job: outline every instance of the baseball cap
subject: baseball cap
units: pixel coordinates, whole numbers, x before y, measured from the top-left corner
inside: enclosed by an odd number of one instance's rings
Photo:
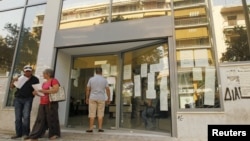
[[[23,70],[24,68],[24,71],[32,71],[32,67],[29,65],[25,65],[27,66],[24,66]]]

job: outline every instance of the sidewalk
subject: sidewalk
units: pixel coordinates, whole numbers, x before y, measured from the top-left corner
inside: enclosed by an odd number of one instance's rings
[[[177,139],[161,133],[162,134],[146,133],[134,132],[127,130],[105,130],[105,132],[101,133],[97,133],[99,132],[95,131],[92,133],[85,133],[85,131],[73,130],[62,129],[62,137],[56,140],[61,141],[177,141]],[[14,134],[14,132],[6,131],[1,131],[0,129],[0,141],[20,141],[24,140],[22,138],[16,139],[14,140],[9,138]],[[47,135],[46,134],[44,138],[40,138],[39,141],[48,141]]]

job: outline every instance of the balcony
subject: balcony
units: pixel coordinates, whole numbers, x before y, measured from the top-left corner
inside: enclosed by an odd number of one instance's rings
[[[211,46],[210,41],[209,43],[209,38],[201,38],[197,39],[192,39],[180,40],[176,40],[176,49],[189,49],[204,48],[210,48]]]
[[[201,17],[203,18],[197,18],[187,19],[175,20],[175,27],[178,28],[187,27],[187,25],[190,26],[204,25],[208,24],[208,19],[205,17]]]
[[[205,5],[206,4],[205,0],[189,0],[187,1],[178,1],[173,3],[175,4],[173,4],[175,9],[184,8],[190,7],[194,7],[202,5]]]

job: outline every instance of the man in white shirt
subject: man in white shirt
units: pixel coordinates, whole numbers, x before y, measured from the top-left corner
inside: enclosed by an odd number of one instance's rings
[[[93,126],[96,115],[97,112],[98,122],[98,132],[104,132],[104,130],[102,128],[104,114],[105,106],[105,102],[107,102],[107,104],[110,104],[110,91],[109,87],[108,82],[102,75],[102,68],[97,68],[95,69],[96,75],[90,78],[87,85],[86,94],[86,104],[89,104],[89,129],[85,132],[89,132],[89,133],[93,132]],[[106,98],[106,93],[107,95],[107,101]]]

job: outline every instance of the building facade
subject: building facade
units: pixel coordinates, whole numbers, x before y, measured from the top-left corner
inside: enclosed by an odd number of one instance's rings
[[[60,103],[59,113],[61,127],[77,130],[88,129],[88,105],[84,104],[87,80],[94,75],[94,67],[103,67],[103,75],[107,78],[111,91],[111,104],[106,106],[105,111],[104,128],[118,130],[129,129],[129,131],[141,131],[151,134],[162,134],[183,140],[194,139],[207,140],[207,127],[211,124],[246,124],[250,121],[249,117],[250,109],[246,106],[249,101],[247,91],[248,87],[244,81],[244,76],[248,74],[247,61],[241,64],[235,63],[229,65],[219,62],[219,54],[220,48],[217,36],[221,36],[217,30],[217,20],[214,15],[220,15],[221,11],[213,13],[213,2],[206,0],[85,0],[52,1],[40,0],[21,0],[14,5],[9,3],[14,0],[1,0],[0,5],[1,27],[0,36],[1,63],[0,70],[0,99],[1,97],[0,119],[4,124],[0,124],[0,129],[14,130],[14,115],[13,102],[15,90],[9,89],[10,80],[15,76],[22,74],[22,67],[28,63],[35,68],[34,74],[39,77],[42,83],[43,79],[41,75],[43,70],[48,67],[55,69],[56,77],[65,88],[67,95],[67,100]],[[32,113],[32,123],[35,118],[39,102],[39,98],[35,96]],[[229,73],[232,71],[244,70],[245,73]],[[148,107],[153,107],[153,112],[148,112]],[[230,78],[238,78],[235,84]],[[237,91],[232,92],[236,86]],[[240,86],[239,81],[244,85]]]

